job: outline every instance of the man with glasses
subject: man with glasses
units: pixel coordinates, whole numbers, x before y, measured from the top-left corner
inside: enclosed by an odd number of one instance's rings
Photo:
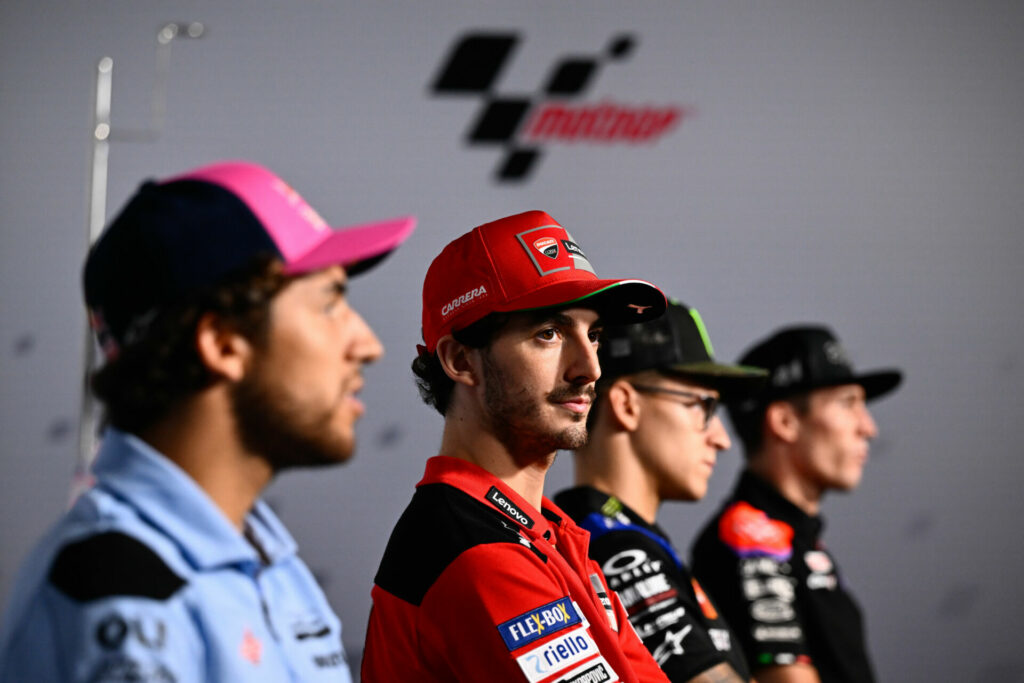
[[[576,487],[557,494],[554,501],[591,535],[590,556],[600,564],[611,588],[617,592],[637,633],[671,681],[745,681],[750,679],[744,660],[726,625],[655,520],[661,503],[667,500],[697,501],[704,497],[718,451],[727,449],[731,442],[716,412],[719,397],[742,395],[758,388],[765,379],[761,370],[717,363],[698,311],[672,300],[664,317],[646,323],[606,328],[599,355],[602,371],[596,403],[590,414],[588,443],[575,450]]]
[[[861,614],[839,573],[834,558],[822,544],[819,511],[822,498],[829,490],[850,491],[859,484],[871,441],[878,431],[865,402],[894,390],[902,379],[897,369],[855,374],[838,339],[827,327],[803,326],[782,329],[749,350],[739,361],[767,368],[771,379],[761,394],[728,406],[730,417],[744,445],[747,464],[731,497],[701,533],[693,549],[693,568],[738,636],[753,673],[759,682],[873,681]]]

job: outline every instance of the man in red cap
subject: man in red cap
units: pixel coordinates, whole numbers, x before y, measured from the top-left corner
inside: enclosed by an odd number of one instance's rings
[[[586,440],[586,419],[600,372],[596,355],[603,322],[644,321],[661,315],[667,302],[659,290],[645,281],[599,279],[576,240],[546,213],[531,211],[483,225],[449,243],[428,269],[423,290],[423,345],[413,365],[424,400],[445,416],[440,455],[430,459],[411,502],[394,529],[376,578],[361,677],[368,683],[388,681],[666,681],[632,628],[618,598],[610,592],[597,564],[587,558],[588,536],[543,495],[544,477],[558,450],[576,448]]]
[[[277,473],[288,468],[341,464],[353,455],[355,423],[365,409],[356,396],[362,386],[362,367],[382,355],[382,344],[345,297],[349,277],[373,267],[414,230],[411,217],[333,231],[295,190],[270,171],[252,163],[231,162],[206,166],[170,180],[144,183],[90,251],[84,270],[85,299],[106,361],[91,381],[95,393],[105,404],[108,428],[93,468],[96,486],[84,493],[33,553],[20,574],[0,634],[0,681],[267,681],[351,681],[338,621],[279,518],[258,497]]]

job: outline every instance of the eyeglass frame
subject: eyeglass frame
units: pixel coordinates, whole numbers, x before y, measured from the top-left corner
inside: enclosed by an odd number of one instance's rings
[[[704,420],[702,431],[706,431],[709,427],[716,414],[718,408],[721,404],[720,397],[691,391],[666,388],[650,385],[629,383],[633,388],[642,393],[655,394],[664,394],[692,399],[693,403],[685,403],[674,401],[680,405],[689,408],[700,406],[704,414]]]

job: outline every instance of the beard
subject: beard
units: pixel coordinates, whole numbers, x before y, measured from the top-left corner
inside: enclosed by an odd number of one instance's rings
[[[538,398],[530,388],[516,383],[517,374],[503,369],[487,351],[483,356],[483,365],[488,427],[513,455],[546,455],[560,449],[572,450],[585,445],[587,440],[586,413],[572,415],[575,424],[561,428],[544,423],[544,408],[554,403],[583,396],[594,398],[595,388],[569,385],[556,389],[543,398]]]
[[[263,457],[275,472],[295,467],[317,467],[341,463],[350,458],[354,449],[352,439],[339,433],[333,424],[338,404],[319,410],[313,410],[291,398],[267,381],[265,374],[257,370],[248,374],[231,391],[231,402],[239,436],[246,449]]]

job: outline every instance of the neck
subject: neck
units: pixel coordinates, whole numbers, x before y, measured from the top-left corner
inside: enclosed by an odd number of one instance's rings
[[[650,524],[654,524],[661,501],[656,482],[641,465],[627,431],[620,431],[610,434],[598,425],[591,435],[586,445],[575,452],[575,484],[590,486],[618,499]]]
[[[825,491],[801,474],[794,464],[795,457],[785,449],[768,446],[747,462],[747,469],[769,483],[787,500],[811,516],[819,515],[821,500]]]
[[[265,459],[246,450],[239,440],[225,388],[213,387],[187,399],[166,417],[138,436],[184,470],[206,493],[237,529],[242,530],[246,516],[262,491],[272,478],[273,472]]]
[[[505,444],[477,421],[450,411],[446,418],[440,453],[473,463],[492,474],[505,483],[537,510],[541,511],[545,477],[547,472],[553,463],[556,455],[555,451],[537,452],[527,452],[521,449],[514,452]]]

